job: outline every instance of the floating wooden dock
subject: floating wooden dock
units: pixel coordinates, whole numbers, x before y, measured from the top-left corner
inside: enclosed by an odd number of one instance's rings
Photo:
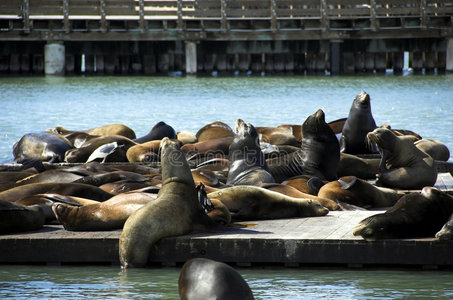
[[[370,211],[333,211],[322,217],[267,220],[235,223],[228,227],[223,227],[215,232],[198,232],[182,236],[165,238],[156,243],[150,252],[149,263],[155,265],[171,266],[182,263],[193,257],[204,257],[242,266],[265,265],[279,265],[289,267],[306,266],[340,266],[357,267],[376,266],[383,267],[396,266],[400,267],[449,268],[453,267],[453,241],[440,241],[434,238],[385,240],[373,242],[368,242],[352,234],[354,226],[366,217],[383,212],[382,210]],[[38,231],[18,234],[0,235],[0,263],[14,263],[29,264],[33,263],[52,264],[119,264],[118,251],[118,241],[122,230],[85,232],[73,232],[64,230],[61,225],[47,225]],[[453,190],[453,179],[449,173],[440,173],[435,187],[445,190]]]

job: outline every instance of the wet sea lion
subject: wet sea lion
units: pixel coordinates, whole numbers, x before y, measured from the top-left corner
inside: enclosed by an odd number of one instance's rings
[[[229,170],[226,185],[254,185],[262,183],[273,183],[274,180],[268,169],[265,159],[260,147],[258,135],[253,125],[246,123],[241,119],[236,119],[236,129],[237,133],[229,148]]]
[[[123,268],[134,267],[143,267],[147,262],[151,246],[157,241],[163,237],[183,235],[188,233],[195,229],[212,229],[216,224],[208,217],[198,201],[198,197],[191,171],[183,154],[176,143],[165,137],[161,142],[162,186],[155,201],[149,203],[132,214],[127,220],[124,225],[122,233],[119,239],[119,257]]]
[[[15,162],[25,159],[36,159],[52,163],[64,162],[65,153],[72,148],[69,143],[53,134],[45,132],[40,132],[36,133],[30,133],[26,134],[17,142],[13,146],[13,153]]]
[[[422,139],[415,142],[414,143],[417,148],[431,156],[434,160],[443,161],[447,161],[450,157],[450,152],[447,146],[443,143],[436,140]]]
[[[235,299],[248,300],[254,299],[253,293],[247,283],[237,271],[227,264],[203,258],[195,258],[186,262],[183,266],[180,273],[178,283],[179,293],[180,299],[189,300],[202,300],[207,299],[228,300]]]
[[[45,222],[45,216],[43,210],[38,206],[25,206],[16,204],[9,201],[4,200],[0,200],[0,233],[3,234],[36,230],[42,228]]]
[[[160,140],[164,138],[165,137],[167,137],[171,139],[175,139],[176,137],[176,133],[174,129],[169,125],[162,121],[161,121],[154,125],[153,127],[148,134],[139,138],[135,139],[134,138],[134,142],[139,143],[139,144],[155,140]]]
[[[234,137],[235,135],[231,127],[224,123],[220,121],[215,121],[204,126],[197,131],[196,135],[198,142],[201,142],[213,139],[221,138],[226,137]]]
[[[338,141],[332,130],[325,121],[325,116],[323,111],[320,109],[308,117],[302,125],[302,138],[300,150],[291,153],[280,157],[267,160],[268,167],[276,182],[281,182],[292,177],[306,174],[316,176],[323,180],[335,180],[337,177],[337,170],[340,157],[340,149]]]
[[[128,162],[150,162],[159,161],[158,153],[160,144],[160,140],[154,140],[146,142],[140,144],[134,145],[128,149],[126,154]]]
[[[382,128],[376,128],[375,130],[367,134],[367,139],[377,144],[381,157],[376,184],[392,188],[405,189],[421,189],[425,186],[433,186],[437,178],[437,171],[432,158],[427,154],[417,148],[409,137],[405,136],[396,136],[391,130]]]
[[[452,240],[453,238],[453,213],[450,217],[450,218],[441,229],[440,231],[436,233],[435,237],[439,239],[440,240]]]
[[[123,124],[107,124],[109,125],[100,126],[85,130],[79,130],[79,132],[84,132],[90,135],[99,136],[115,135],[119,135],[131,139],[135,139],[136,137],[135,133],[132,129],[127,126]],[[69,130],[61,126],[58,126],[50,130],[63,135],[67,135],[77,131],[73,130]]]
[[[310,199],[294,198],[256,186],[251,186],[240,185],[232,187],[225,188],[208,194],[208,198],[219,200],[229,209],[232,214],[233,219],[242,220],[249,220],[272,219],[302,217],[306,217],[323,216],[327,214],[329,210],[321,205],[318,201]]]
[[[322,186],[318,193],[318,197],[329,199],[336,201],[340,201],[357,206],[369,209],[370,208],[380,208],[393,206],[404,194],[388,188],[377,187],[361,179],[354,176],[344,176],[335,181],[330,182]]]
[[[340,139],[340,151],[345,153],[354,154],[359,154],[376,153],[377,151],[375,146],[366,143],[366,137],[367,133],[372,131],[377,127],[371,111],[370,95],[363,91],[354,98],[349,114],[342,130],[342,133]]]
[[[434,188],[428,187],[424,187],[420,193],[409,193],[399,199],[396,204],[385,212],[371,216],[363,220],[354,227],[353,234],[356,236],[360,235],[366,240],[372,241],[380,239],[405,238],[414,238],[433,237],[449,219],[453,211],[453,197]]]

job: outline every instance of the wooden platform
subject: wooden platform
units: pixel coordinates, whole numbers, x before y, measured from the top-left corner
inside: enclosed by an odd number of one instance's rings
[[[374,242],[368,242],[352,235],[353,227],[364,218],[384,211],[334,211],[323,217],[270,220],[235,223],[228,227],[224,227],[213,233],[199,232],[183,236],[166,238],[155,244],[151,251],[149,260],[150,264],[160,264],[167,266],[182,263],[193,257],[204,257],[239,265],[248,266],[257,264],[290,266],[295,267],[302,265],[343,266],[357,267],[364,266],[419,266],[433,268],[440,266],[451,268],[453,264],[453,241],[439,241],[435,238],[417,239],[386,240]],[[89,264],[99,263],[106,264],[119,264],[118,253],[118,240],[122,230],[95,232],[70,232],[57,225],[46,225],[40,231],[0,236],[0,263]],[[449,173],[440,173],[435,187],[443,189],[453,189],[453,179]]]

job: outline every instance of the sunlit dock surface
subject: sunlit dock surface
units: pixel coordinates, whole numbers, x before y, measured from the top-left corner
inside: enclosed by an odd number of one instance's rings
[[[451,268],[453,264],[453,241],[439,241],[434,238],[385,240],[373,242],[368,242],[359,237],[353,236],[353,227],[363,219],[374,214],[382,213],[383,210],[369,211],[360,210],[356,211],[333,211],[322,217],[237,222],[228,227],[223,227],[214,232],[197,232],[182,236],[165,238],[155,244],[150,252],[149,263],[153,265],[174,266],[194,257],[204,257],[242,266],[265,265],[278,265],[290,267],[308,266],[342,266],[353,267],[384,266],[436,268]],[[118,251],[118,240],[122,230],[106,231],[80,232],[65,231],[61,225],[47,225],[38,231],[0,236],[0,263],[84,264],[119,264]],[[451,190],[453,179],[449,173],[440,173],[435,187],[445,190]]]

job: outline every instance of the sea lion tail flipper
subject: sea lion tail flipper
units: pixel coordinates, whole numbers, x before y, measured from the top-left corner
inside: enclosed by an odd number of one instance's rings
[[[357,181],[357,177],[355,176],[349,176],[347,177],[343,177],[339,179],[338,180],[342,189],[345,190],[346,190],[352,187]]]
[[[319,191],[324,184],[322,180],[318,177],[314,176],[315,177],[310,178],[307,182],[308,187],[313,190],[317,195]]]

